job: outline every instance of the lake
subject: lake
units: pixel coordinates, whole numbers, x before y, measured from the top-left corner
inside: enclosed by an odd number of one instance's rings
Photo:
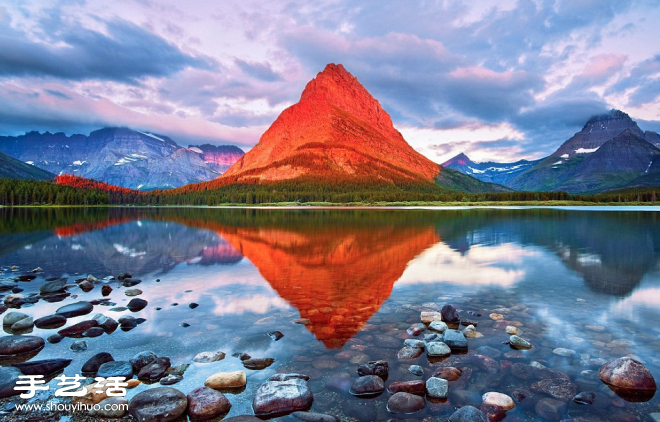
[[[214,373],[241,370],[247,372],[247,389],[227,396],[233,405],[228,416],[252,414],[252,399],[258,387],[274,373],[291,372],[307,374],[314,396],[313,411],[334,415],[344,420],[445,420],[459,405],[480,405],[483,392],[498,391],[515,397],[517,407],[507,412],[505,421],[539,421],[537,402],[554,396],[536,386],[535,371],[560,371],[576,392],[595,392],[594,405],[581,405],[569,400],[557,409],[563,419],[580,418],[589,421],[653,421],[651,414],[660,412],[659,396],[638,403],[618,397],[597,376],[603,362],[633,354],[659,379],[660,371],[660,212],[648,209],[341,209],[85,208],[0,209],[0,278],[12,279],[40,267],[35,280],[17,283],[25,297],[36,296],[46,279],[68,278],[67,293],[21,305],[17,310],[36,318],[52,314],[66,304],[82,301],[95,302],[93,313],[68,319],[68,326],[100,312],[115,319],[128,315],[147,320],[132,329],[87,339],[86,351],[71,352],[72,337],[46,346],[35,359],[70,357],[74,361],[63,372],[69,376],[80,372],[82,364],[98,352],[110,352],[115,360],[127,360],[143,350],[169,357],[173,365],[191,364],[176,388],[187,394]],[[462,377],[450,382],[448,400],[427,400],[425,409],[410,415],[392,415],[387,409],[388,392],[365,400],[347,392],[360,364],[382,359],[390,363],[386,386],[395,381],[425,380],[443,365],[461,368]],[[474,322],[481,337],[468,339],[469,352],[429,361],[425,353],[408,361],[396,356],[407,338],[423,339],[430,331],[414,336],[407,332],[424,311],[438,311],[446,304],[454,305],[463,321]],[[534,347],[530,350],[512,350],[505,327],[514,326]],[[275,363],[262,370],[245,369],[237,353],[246,353],[255,358],[273,358]],[[127,289],[139,289],[148,306],[137,312],[122,309],[133,297],[126,296]],[[193,356],[205,351],[223,351],[227,357],[213,363],[193,363]],[[124,288],[121,281],[103,279],[127,272],[142,283]],[[100,280],[86,293],[75,282],[91,274]],[[46,338],[58,330],[34,329],[31,334]],[[410,364],[422,366],[425,375],[417,376],[409,371]],[[474,355],[486,356],[498,364],[493,369]],[[143,384],[129,391],[129,398],[149,387]],[[100,291],[105,284],[114,289],[105,298]],[[37,394],[37,399],[52,399],[52,391]],[[276,341],[266,334],[276,331],[284,335]]]

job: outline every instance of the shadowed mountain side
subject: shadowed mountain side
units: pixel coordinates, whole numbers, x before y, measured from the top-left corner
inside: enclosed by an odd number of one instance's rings
[[[312,321],[306,326],[327,348],[340,348],[360,330],[390,296],[395,281],[399,279],[409,261],[440,240],[432,227],[403,227],[385,226],[379,228],[341,227],[326,226],[312,232],[253,227],[240,228],[228,227],[220,234],[256,266],[262,275],[279,295],[297,309],[302,317]]]

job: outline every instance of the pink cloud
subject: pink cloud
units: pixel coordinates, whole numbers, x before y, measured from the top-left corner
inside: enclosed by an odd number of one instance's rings
[[[622,68],[627,59],[627,55],[609,54],[602,54],[591,58],[589,62],[582,72],[582,76],[586,78],[593,79],[607,78]]]

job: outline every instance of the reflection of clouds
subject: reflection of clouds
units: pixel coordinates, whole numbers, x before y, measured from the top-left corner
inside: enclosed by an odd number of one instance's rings
[[[230,314],[241,314],[249,312],[259,314],[264,314],[275,308],[289,308],[286,302],[278,296],[268,296],[264,294],[258,294],[256,295],[249,295],[238,298],[214,298],[215,307],[212,313],[217,316],[222,316]]]
[[[510,243],[493,246],[474,245],[466,252],[462,253],[450,248],[446,243],[439,243],[425,251],[410,262],[397,284],[411,284],[431,282],[445,282],[468,285],[496,285],[507,287],[521,280],[525,274],[525,270],[520,267],[524,258],[538,255],[535,251]]]
[[[634,291],[631,295],[626,298],[616,302],[612,305],[610,313],[615,315],[624,316],[629,319],[635,321],[640,319],[640,311],[645,310],[656,312],[660,309],[660,287],[643,287]]]

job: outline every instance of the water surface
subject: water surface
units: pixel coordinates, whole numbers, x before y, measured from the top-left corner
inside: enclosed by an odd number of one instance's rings
[[[87,339],[89,350],[75,354],[68,349],[74,338],[47,345],[37,358],[70,356],[75,360],[65,373],[74,374],[91,355],[109,350],[116,360],[125,360],[146,349],[171,358],[172,364],[189,363],[198,352],[220,350],[228,355],[222,362],[191,365],[178,387],[184,394],[201,385],[211,373],[244,369],[233,353],[275,358],[275,365],[260,371],[248,371],[247,391],[229,397],[233,405],[229,416],[250,413],[254,390],[275,372],[301,372],[310,376],[315,399],[313,410],[333,414],[347,420],[428,419],[447,417],[459,405],[474,404],[485,391],[529,391],[531,381],[520,380],[503,370],[493,375],[481,370],[471,359],[471,353],[488,351],[505,367],[510,363],[539,363],[569,375],[580,391],[597,391],[597,406],[568,405],[565,417],[584,417],[590,420],[651,420],[649,414],[660,411],[659,398],[639,404],[620,399],[598,380],[593,358],[611,359],[634,353],[659,380],[660,373],[660,277],[660,213],[616,208],[595,209],[297,209],[293,210],[173,208],[0,209],[0,277],[14,277],[39,266],[45,271],[34,281],[20,284],[26,294],[36,292],[47,277],[67,277],[70,282],[91,274],[99,278],[126,272],[144,281],[137,286],[150,306],[133,315],[148,320],[133,330]],[[389,360],[391,382],[427,378],[437,366],[450,363],[468,369],[462,378],[450,384],[451,395],[447,402],[429,403],[424,411],[409,416],[387,414],[388,392],[372,400],[356,399],[342,389],[348,379],[355,379],[357,364],[376,359]],[[395,355],[409,336],[406,330],[424,310],[437,310],[447,302],[456,305],[462,317],[475,321],[484,337],[470,340],[470,354],[432,363],[424,355],[413,361],[400,362]],[[100,285],[88,294],[74,286],[60,303],[41,302],[21,310],[37,318],[52,313],[59,307],[75,301],[101,299]],[[511,353],[504,328],[513,322],[536,347],[523,353]],[[538,420],[533,403],[546,396],[537,392],[507,414],[506,420]],[[110,281],[114,306],[123,306],[129,301],[118,281]],[[130,311],[110,312],[111,306],[96,305],[94,309],[116,319]],[[418,378],[406,370],[413,363],[425,367],[427,376]],[[552,354],[556,347],[570,348],[577,353],[571,358]],[[265,333],[279,329],[285,337],[275,343]],[[504,322],[488,318],[492,312],[504,314]],[[55,331],[35,329],[34,334],[46,337]],[[90,316],[69,319],[72,324]],[[306,318],[307,325],[293,323]],[[139,386],[130,396],[147,387]]]

